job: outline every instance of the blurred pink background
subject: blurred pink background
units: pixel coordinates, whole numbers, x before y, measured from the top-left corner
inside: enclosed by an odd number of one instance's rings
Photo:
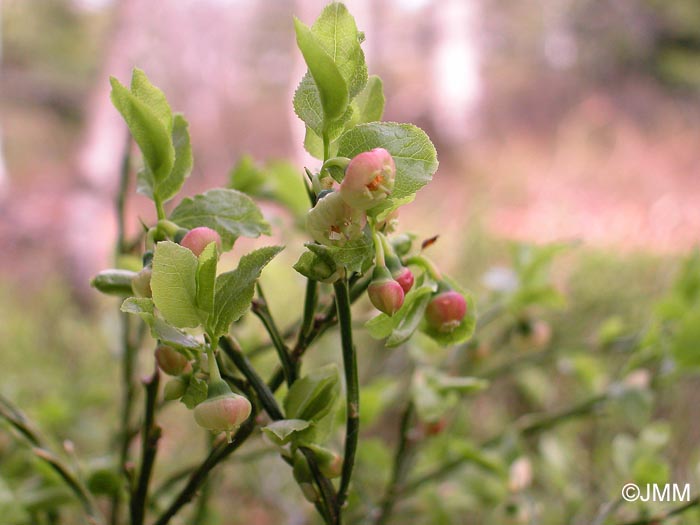
[[[664,76],[669,22],[684,20],[670,8],[612,0],[601,3],[546,0],[514,4],[496,0],[349,0],[348,5],[366,35],[365,50],[370,70],[384,78],[387,101],[385,120],[415,122],[433,137],[442,163],[434,184],[422,191],[404,215],[405,227],[427,236],[439,230],[458,235],[473,224],[493,235],[538,241],[575,239],[616,250],[680,252],[696,243],[700,229],[700,132],[695,71],[685,68],[685,78]],[[302,151],[303,126],[291,110],[291,96],[305,69],[293,38],[292,14],[310,24],[326,3],[321,1],[191,0],[156,2],[149,0],[2,0],[2,48],[0,76],[0,132],[3,140],[0,168],[0,232],[3,248],[0,269],[13,279],[27,278],[39,268],[57,268],[78,283],[110,261],[115,222],[112,204],[127,131],[109,100],[109,74],[126,83],[134,66],[142,68],[190,122],[195,154],[195,169],[184,190],[190,194],[227,181],[227,173],[241,154],[249,153],[259,160],[288,156],[301,166],[317,164]],[[149,221],[151,210],[143,197],[135,197],[129,205]]]

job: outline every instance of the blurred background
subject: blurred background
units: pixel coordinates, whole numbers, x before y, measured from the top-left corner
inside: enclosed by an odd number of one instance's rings
[[[508,264],[511,240],[536,244],[577,241],[577,247],[554,266],[553,280],[570,300],[548,320],[565,344],[584,339],[612,314],[623,325],[643,326],[678,268],[680,258],[698,241],[700,219],[700,4],[695,0],[535,0],[523,3],[498,0],[347,0],[347,4],[367,38],[363,46],[371,72],[383,77],[387,103],[384,120],[414,123],[425,129],[437,146],[441,166],[435,178],[402,213],[402,227],[424,238],[441,233],[433,255],[478,294],[486,289],[482,276],[491,266]],[[109,99],[109,75],[127,83],[132,67],[141,67],[190,123],[196,166],[184,189],[189,194],[229,182],[229,171],[245,153],[262,163],[289,157],[297,167],[318,165],[302,151],[303,125],[292,112],[291,97],[305,69],[294,42],[292,14],[310,24],[326,3],[319,0],[177,0],[0,0],[0,371],[0,391],[20,403],[49,430],[91,452],[103,449],[116,408],[117,362],[110,338],[115,332],[115,305],[88,288],[91,275],[112,263],[116,224],[114,206],[120,164],[126,145],[126,128]],[[676,445],[693,441],[700,429],[688,423],[688,412],[670,402],[665,408]],[[132,234],[139,229],[138,217],[154,220],[148,201],[135,194],[129,202]],[[278,269],[266,278],[282,287],[301,283],[291,270]],[[297,307],[294,293],[274,304],[285,324]],[[593,386],[606,363],[602,357],[582,364]],[[278,237],[285,220],[273,206],[263,208]],[[254,519],[275,524],[274,513],[292,512],[274,505]],[[585,478],[591,487],[606,460],[598,458]],[[671,468],[689,468],[690,452],[672,457]],[[692,381],[673,390],[674,400],[695,391]],[[520,398],[504,395],[513,414],[522,408]],[[539,393],[546,407],[558,396],[550,391]],[[293,262],[302,242],[298,240],[285,262]],[[525,378],[533,384],[544,381],[542,375]]]

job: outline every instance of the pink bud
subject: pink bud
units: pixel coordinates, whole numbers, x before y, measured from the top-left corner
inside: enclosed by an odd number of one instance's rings
[[[404,291],[400,284],[391,278],[391,276],[386,268],[378,267],[374,270],[373,280],[368,287],[368,293],[371,303],[379,310],[387,315],[391,316],[399,310],[403,304],[404,300]]]
[[[376,148],[371,151],[360,153],[351,160],[347,167],[344,178],[340,186],[340,194],[345,202],[354,208],[366,210],[374,207],[387,197],[393,190],[396,171],[394,159],[388,151],[382,148]]]
[[[432,298],[426,309],[425,316],[428,324],[440,332],[447,333],[452,331],[460,325],[466,314],[467,306],[464,297],[459,293],[453,290],[443,292],[439,293]]]
[[[320,199],[307,215],[307,229],[315,241],[327,246],[342,246],[349,241],[360,237],[366,222],[366,216],[360,211],[352,208],[345,203],[339,194],[334,192]]]
[[[414,276],[411,270],[407,267],[403,267],[398,270],[392,274],[395,281],[399,283],[405,293],[408,293],[412,287],[414,283]]]
[[[179,375],[189,370],[191,371],[191,365],[185,356],[170,346],[164,345],[159,345],[155,351],[155,358],[160,369],[168,375],[173,376]]]
[[[238,394],[230,393],[207,399],[194,408],[194,415],[196,423],[206,429],[216,432],[224,432],[229,433],[239,427],[250,415],[252,408],[250,401],[246,398]]]
[[[180,242],[181,246],[188,248],[198,257],[206,247],[212,242],[216,242],[218,249],[221,250],[221,238],[219,234],[211,228],[205,227],[198,227],[191,230],[184,236]]]

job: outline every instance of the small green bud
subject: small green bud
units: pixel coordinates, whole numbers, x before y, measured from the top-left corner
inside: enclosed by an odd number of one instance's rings
[[[180,377],[175,377],[167,382],[164,387],[164,400],[169,401],[175,400],[181,398],[185,394],[187,386],[186,380]]]
[[[342,472],[342,468],[343,460],[341,456],[335,452],[319,445],[309,445],[308,448],[313,451],[316,460],[320,471],[327,478],[332,479],[340,476]]]
[[[407,234],[399,234],[391,238],[390,242],[396,254],[400,257],[407,255],[411,251],[413,242],[411,235]]]
[[[137,274],[131,271],[116,269],[105,270],[99,273],[92,279],[90,284],[99,291],[108,295],[127,297],[132,295],[132,288],[131,286],[132,280]]]

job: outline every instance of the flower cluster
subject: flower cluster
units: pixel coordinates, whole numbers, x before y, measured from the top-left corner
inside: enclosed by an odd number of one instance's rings
[[[396,178],[396,164],[391,154],[384,148],[376,148],[356,155],[353,159],[333,158],[323,166],[344,167],[344,175],[337,191],[333,190],[331,177],[323,177],[320,181],[316,205],[307,215],[307,229],[316,242],[329,247],[342,248],[366,235],[374,237],[375,253],[375,265],[367,293],[373,306],[388,316],[396,314],[404,304],[406,296],[414,285],[415,277],[411,269],[403,263],[392,243],[388,242],[386,235],[395,231],[397,226],[398,210],[386,205],[394,189]],[[450,287],[436,272],[437,288],[426,308],[424,318],[429,329],[440,334],[448,334],[460,325],[467,314],[467,304],[464,296]]]

